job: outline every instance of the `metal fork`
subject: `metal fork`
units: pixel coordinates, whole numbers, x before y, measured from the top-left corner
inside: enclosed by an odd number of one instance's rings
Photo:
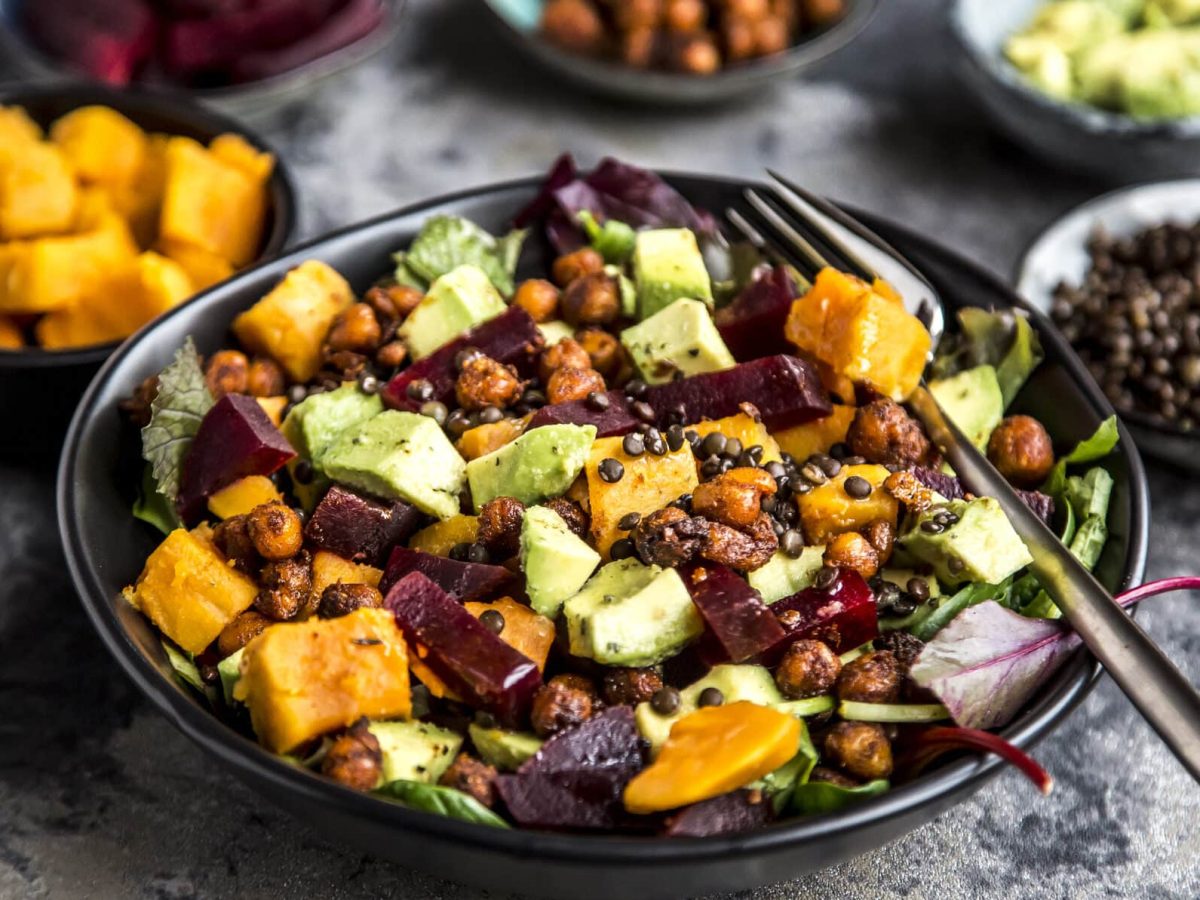
[[[1196,781],[1200,782],[1200,694],[1136,623],[1116,603],[1094,576],[1071,554],[1049,527],[1026,506],[1005,479],[954,425],[922,382],[908,402],[960,477],[977,494],[996,498],[1033,556],[1032,571],[1080,637]],[[945,309],[935,287],[896,250],[848,214],[772,171],[768,173],[776,183],[769,188],[745,190],[746,214],[731,208],[725,213],[732,226],[775,258],[791,264],[810,280],[820,269],[831,265],[869,281],[880,276],[898,290],[910,311],[922,317],[937,345],[945,327]]]

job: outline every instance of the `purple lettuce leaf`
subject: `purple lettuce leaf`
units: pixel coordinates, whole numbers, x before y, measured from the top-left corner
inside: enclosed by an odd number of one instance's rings
[[[918,481],[948,499],[964,499],[965,490],[959,478],[930,468],[916,467],[911,470]],[[1056,508],[1054,498],[1039,491],[1015,490],[1018,495],[1027,506],[1047,524],[1052,521]]]
[[[964,610],[924,646],[909,674],[917,685],[932,691],[947,708],[956,724],[967,728],[989,729],[1006,725],[1037,690],[1082,643],[1078,636],[1055,621],[1029,618],[1009,610],[991,600]]]

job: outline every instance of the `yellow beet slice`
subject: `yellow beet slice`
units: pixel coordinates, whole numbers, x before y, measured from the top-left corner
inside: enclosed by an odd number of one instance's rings
[[[478,519],[474,516],[461,514],[434,523],[413,535],[409,542],[409,548],[441,556],[448,556],[451,549],[456,545],[462,543],[473,543],[476,539],[478,528]]]
[[[209,511],[219,518],[226,519],[247,513],[262,504],[272,502],[282,502],[282,497],[272,481],[264,475],[253,475],[244,477],[211,495],[207,502]]]
[[[248,705],[254,730],[261,743],[276,753],[285,753],[322,734],[349,725],[362,716],[384,719],[410,717],[411,701],[406,645],[391,613],[381,609],[360,609],[332,620],[311,619],[301,622],[286,622],[271,626],[245,648],[234,696]]]
[[[856,413],[855,407],[835,403],[829,416],[776,432],[774,436],[781,450],[792,455],[799,464],[815,453],[826,453],[834,444],[844,441],[851,423]]]
[[[226,625],[252,604],[259,589],[254,581],[230,566],[208,539],[208,532],[198,529],[194,532],[178,529],[169,534],[147,559],[143,571],[135,584],[124,591],[125,598],[144,614],[168,637],[183,649],[194,654],[204,651]]]
[[[896,499],[881,486],[891,473],[882,465],[843,466],[839,473],[824,484],[796,498],[806,541],[811,545],[825,544],[831,538],[842,533],[861,530],[872,522],[880,520],[896,525],[899,507]],[[856,475],[865,479],[872,485],[872,492],[863,499],[852,498],[845,490],[844,485],[847,478]]]
[[[675,723],[655,762],[632,779],[624,790],[624,804],[631,813],[646,814],[674,809],[725,794],[763,777],[791,760],[800,748],[800,724],[796,717],[745,701],[725,705],[700,708]]]
[[[330,584],[366,584],[377,588],[383,575],[382,570],[368,565],[356,563],[328,551],[317,551],[313,556],[313,591],[315,596],[319,597]]]

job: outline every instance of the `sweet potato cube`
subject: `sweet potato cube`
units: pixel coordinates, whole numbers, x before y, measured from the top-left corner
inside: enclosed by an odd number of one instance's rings
[[[474,543],[478,532],[478,518],[471,515],[456,515],[448,519],[437,521],[413,535],[408,544],[411,549],[441,556],[448,556],[451,549],[461,543]]]
[[[215,254],[237,268],[253,260],[259,247],[266,210],[265,185],[238,166],[232,165],[190,138],[174,137],[168,141],[166,179],[160,223],[161,238],[196,246]]]
[[[268,397],[257,397],[256,399],[259,404],[267,414],[272,423],[277,427],[281,426],[284,411],[289,403],[287,396],[283,395]]]
[[[242,171],[253,180],[265,184],[272,174],[275,162],[273,155],[257,149],[238,134],[226,133],[214,138],[209,145],[210,152],[219,160]]]
[[[384,573],[381,569],[365,564],[356,563],[330,552],[319,550],[313,556],[313,591],[318,598],[330,584],[366,584],[377,588]]]
[[[918,384],[932,340],[923,324],[898,302],[894,291],[886,285],[870,285],[849,275],[828,268],[819,273],[811,290],[793,304],[785,329],[786,336],[801,350],[829,366],[834,373],[857,383],[863,383],[896,400],[904,400]]]
[[[0,166],[0,239],[27,238],[66,232],[74,223],[79,194],[74,174],[64,153],[57,146],[47,143],[29,143]]]
[[[12,319],[0,315],[0,349],[9,350],[21,349],[25,343],[22,331]]]
[[[18,152],[24,145],[41,141],[43,137],[42,129],[27,113],[21,106],[0,106],[0,163],[10,155]]]
[[[131,180],[123,183],[105,185],[105,189],[115,210],[126,219],[140,246],[148,248],[154,245],[158,236],[160,216],[166,178],[166,149],[169,137],[161,134],[152,134],[147,136],[141,164]]]
[[[777,461],[781,459],[779,446],[762,423],[743,412],[720,419],[703,421],[686,427],[686,430],[693,430],[703,437],[714,432],[720,432],[728,438],[737,438],[745,449],[758,445],[763,448],[763,462]]]
[[[837,475],[824,484],[797,498],[804,535],[810,545],[823,544],[836,535],[852,531],[859,531],[872,522],[880,520],[896,525],[898,510],[898,501],[881,486],[890,473],[884,466],[867,464],[854,466],[844,466]],[[845,479],[855,475],[865,478],[872,486],[873,491],[861,500],[851,497],[844,488]]]
[[[103,214],[98,228],[80,234],[43,238],[29,242],[17,253],[8,272],[7,290],[0,294],[0,311],[32,313],[53,311],[70,307],[97,293],[114,274],[121,273],[134,263],[137,247],[125,223],[112,212]]]
[[[486,455],[511,442],[522,435],[530,418],[527,416],[520,419],[502,419],[498,422],[481,424],[464,432],[456,443],[456,447],[464,458],[469,461]]]
[[[248,513],[261,504],[272,502],[282,502],[282,497],[270,478],[262,475],[249,475],[216,492],[209,497],[207,503],[209,509],[217,518],[225,519]]]
[[[647,453],[634,458],[624,453],[620,436],[595,440],[585,467],[591,516],[591,533],[598,551],[607,560],[612,543],[626,534],[618,528],[619,520],[632,511],[644,516],[663,507],[683,494],[691,493],[699,481],[692,451],[686,443],[678,450],[660,457]],[[599,465],[606,458],[617,459],[624,467],[624,476],[615,483],[605,482],[599,475]]]
[[[176,241],[160,241],[159,248],[164,255],[178,263],[189,275],[197,292],[204,290],[232,276],[234,269],[226,260],[201,248]]]
[[[353,302],[353,294],[347,281],[326,263],[310,259],[289,272],[275,288],[252,307],[238,316],[232,325],[235,334],[247,349],[273,357],[295,381],[306,382],[317,372],[321,363],[321,346],[334,319],[340,311]]]
[[[408,718],[412,712],[406,644],[390,612],[380,609],[359,609],[345,616],[328,620],[315,619],[272,626],[246,647],[234,696],[247,704],[255,732],[262,744],[274,752],[285,753],[327,732],[346,726],[363,716],[371,718]]]
[[[141,170],[147,146],[147,137],[140,127],[115,110],[108,107],[95,105],[80,107],[61,117],[51,126],[50,139],[61,148],[81,181],[87,184],[124,185],[131,183]]]
[[[793,456],[799,463],[815,453],[826,453],[835,444],[844,441],[856,411],[854,407],[835,403],[829,416],[776,432],[774,436],[781,450]]]
[[[255,582],[232,567],[214,547],[204,532],[175,529],[150,555],[136,583],[124,591],[125,598],[143,613],[169,638],[185,650],[194,654],[204,651],[227,624],[252,604],[258,591]]]
[[[530,608],[508,597],[503,597],[493,603],[469,602],[464,603],[465,609],[478,619],[486,611],[493,610],[501,614],[504,620],[504,628],[499,633],[500,639],[537,664],[539,670],[543,670],[550,650],[555,638],[555,625],[551,620],[535,612]]]

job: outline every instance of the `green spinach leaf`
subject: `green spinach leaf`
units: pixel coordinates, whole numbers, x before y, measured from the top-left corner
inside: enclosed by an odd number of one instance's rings
[[[412,781],[399,780],[388,783],[377,789],[376,793],[397,801],[410,808],[478,824],[501,828],[510,828],[509,824],[496,814],[467,794],[452,788]]]
[[[1041,490],[1059,502],[1062,498],[1067,478],[1066,471],[1069,465],[1096,461],[1108,455],[1117,445],[1119,438],[1117,419],[1115,415],[1102,422],[1093,435],[1077,444],[1071,452],[1059,458],[1043,486]]]
[[[636,241],[636,231],[626,223],[611,218],[600,224],[588,210],[578,212],[577,217],[584,229],[592,246],[604,259],[609,265],[622,265],[632,256]]]
[[[201,677],[198,669],[192,657],[170,642],[163,640],[162,644],[168,660],[175,672],[182,682],[202,693],[206,693],[206,687]]]
[[[180,520],[172,504],[158,492],[151,467],[147,465],[144,470],[139,492],[132,509],[134,516],[158,529],[164,534],[168,534],[180,526]]]
[[[1005,606],[1011,601],[1012,583],[1010,578],[1000,584],[976,583],[966,585],[949,598],[944,600],[926,617],[912,627],[911,634],[923,641],[928,641],[965,609],[988,600],[995,600]]]
[[[397,267],[395,274],[397,281],[424,290],[435,280],[461,265],[474,265],[484,271],[500,293],[510,297],[515,290],[514,275],[527,230],[513,231],[501,238],[497,238],[468,220],[457,216],[441,215],[428,219],[406,252],[394,254]]]
[[[808,782],[797,785],[792,797],[792,807],[795,812],[805,815],[833,812],[886,792],[891,785],[884,779],[877,779],[855,787],[849,788],[825,782]]]

